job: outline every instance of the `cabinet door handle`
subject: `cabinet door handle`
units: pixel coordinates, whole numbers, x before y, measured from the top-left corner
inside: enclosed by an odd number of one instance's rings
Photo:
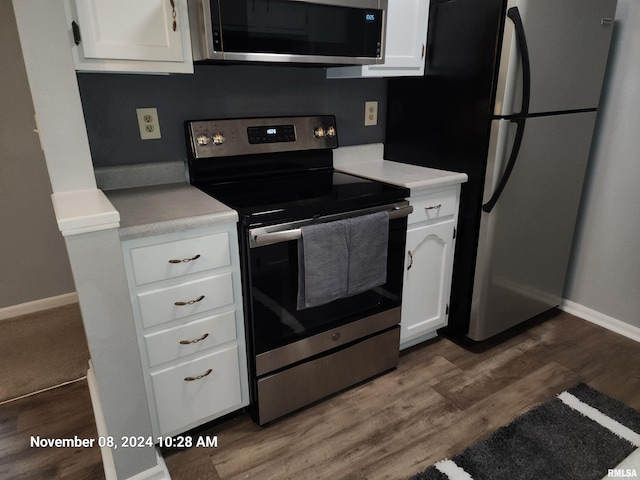
[[[172,8],[172,28],[175,33],[177,26],[176,16],[177,17],[175,6],[175,2],[174,0],[170,0],[170,4]]]
[[[174,305],[179,306],[193,305],[194,304],[203,300],[205,297],[206,296],[202,295],[197,298],[189,301],[184,302],[182,301],[175,302]]]
[[[442,206],[442,204],[438,204],[436,205],[425,207],[425,211],[426,210],[440,209]]]
[[[74,21],[72,21],[71,25],[72,29],[72,33],[74,38],[74,41],[75,45],[79,45],[81,41],[81,37],[79,25]]]
[[[207,338],[209,335],[207,332],[200,337],[192,340],[183,340],[179,342],[180,344],[185,345],[194,344],[199,342]]]
[[[204,373],[194,377],[189,376],[184,378],[184,381],[192,381],[199,380],[207,376],[211,373],[212,373],[212,369],[209,369]]]
[[[410,270],[412,268],[413,262],[413,252],[409,250],[408,253],[408,257],[409,255],[410,262],[407,268],[407,270]]]
[[[200,254],[198,254],[194,256],[189,258],[181,259],[173,259],[169,260],[169,263],[173,264],[186,263],[193,261],[199,258],[200,256]]]

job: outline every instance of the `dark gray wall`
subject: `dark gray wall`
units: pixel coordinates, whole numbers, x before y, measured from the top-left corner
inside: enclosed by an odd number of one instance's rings
[[[318,67],[307,67],[247,65],[196,65],[195,75],[140,75],[80,73],[78,78],[94,165],[95,167],[181,160],[187,157],[183,121],[192,119],[321,114],[336,114],[339,144],[343,146],[357,144],[382,142],[384,138],[384,121],[386,109],[386,80],[380,79],[326,80],[326,69]],[[135,108],[157,107],[162,138],[158,140],[140,140]],[[379,122],[377,126],[364,127],[364,103],[371,100],[379,101]]]

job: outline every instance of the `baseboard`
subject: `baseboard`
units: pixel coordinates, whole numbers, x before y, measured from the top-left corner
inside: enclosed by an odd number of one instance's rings
[[[571,301],[563,298],[559,308],[564,311],[619,334],[636,341],[640,343],[640,328],[632,325]]]
[[[98,436],[102,438],[107,438],[108,434],[98,391],[97,381],[93,369],[92,361],[89,361],[89,368],[87,372],[87,378]],[[171,480],[171,478],[163,458],[156,447],[157,465],[147,470],[128,478],[127,480]],[[111,448],[106,447],[100,447],[105,475],[106,480],[118,480]]]
[[[78,302],[78,297],[76,292],[41,299],[16,305],[0,308],[0,321],[22,315],[29,314]]]

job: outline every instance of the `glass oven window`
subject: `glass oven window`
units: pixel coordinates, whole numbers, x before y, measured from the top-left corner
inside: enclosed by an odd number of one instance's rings
[[[386,284],[355,296],[340,299],[318,307],[297,310],[298,277],[297,240],[250,249],[250,277],[251,313],[256,355],[315,334],[388,309],[401,305],[406,219],[397,219],[390,222],[389,246]]]
[[[380,55],[382,15],[381,10],[315,4],[288,0],[220,0],[220,20],[223,26],[213,25],[214,30],[219,31],[222,27],[223,48],[225,52],[262,53],[275,53],[309,55],[367,57],[376,58]]]

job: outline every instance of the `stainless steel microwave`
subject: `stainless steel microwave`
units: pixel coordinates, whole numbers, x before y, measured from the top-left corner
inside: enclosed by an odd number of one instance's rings
[[[323,64],[372,64],[383,63],[386,28],[386,16],[388,0],[188,0],[190,27],[193,53],[195,61],[217,60],[308,63]]]

